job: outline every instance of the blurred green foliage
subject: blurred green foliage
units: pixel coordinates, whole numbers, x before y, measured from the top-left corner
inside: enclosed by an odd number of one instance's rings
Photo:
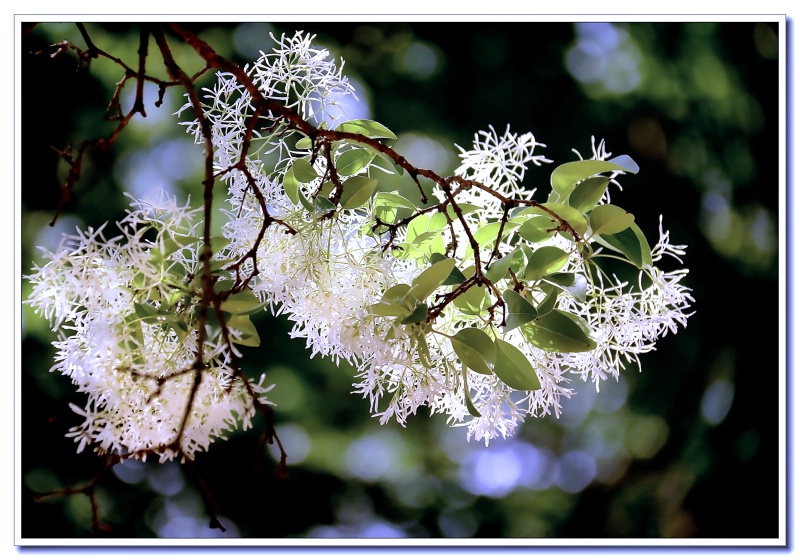
[[[533,131],[557,164],[574,158],[573,147],[588,156],[590,135],[605,139],[610,152],[631,154],[643,169],[614,197],[634,213],[649,239],[655,239],[661,213],[675,243],[689,244],[686,261],[697,307],[687,329],[660,342],[658,351],[599,390],[576,379],[577,396],[565,403],[562,418],[529,419],[511,441],[467,442],[464,431],[420,414],[403,427],[369,418],[368,403],[350,394],[353,368],[321,359],[309,360],[303,342],[290,339],[285,319],[261,316],[262,346],[246,353],[246,369],[273,381],[277,428],[290,456],[287,478],[274,477],[274,454],[257,450],[258,428],[215,444],[196,462],[229,531],[210,530],[193,472],[178,465],[126,462],[104,479],[99,497],[102,519],[111,525],[107,537],[288,537],[663,537],[750,538],[778,536],[778,249],[779,196],[778,39],[776,23],[663,23],[297,23],[193,24],[193,28],[221,54],[245,65],[270,45],[268,34],[306,30],[345,62],[345,72],[355,83],[365,112],[398,133],[397,149],[415,164],[448,175],[458,162],[454,143],[468,148],[473,134],[489,125],[518,132]],[[177,124],[189,115],[173,116],[184,100],[176,90],[169,90],[163,107],[155,108],[156,91],[147,90],[147,119],[136,118],[110,152],[91,151],[73,198],[53,229],[47,226],[56,209],[66,166],[52,149],[108,134],[116,124],[102,120],[121,70],[104,59],[76,72],[76,57],[31,54],[65,38],[84,46],[75,25],[43,23],[22,38],[22,274],[40,255],[35,246],[56,247],[61,233],[120,219],[128,201],[121,192],[141,193],[158,186],[201,202],[201,152]],[[63,434],[77,422],[67,403],[80,400],[66,380],[49,371],[54,357],[48,323],[22,308],[22,537],[89,537],[90,506],[83,495],[34,503],[31,494],[83,482],[99,470],[100,460],[87,453],[79,455]],[[136,24],[86,25],[97,46],[135,65],[139,31]],[[175,59],[190,73],[200,69],[200,59],[173,39]],[[525,184],[546,186],[552,168],[532,169]],[[166,77],[152,41],[147,72]],[[130,86],[122,98],[125,111],[132,101]]]

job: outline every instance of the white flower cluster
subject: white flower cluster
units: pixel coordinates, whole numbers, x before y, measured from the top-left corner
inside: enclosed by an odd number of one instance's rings
[[[56,253],[43,251],[48,262],[27,277],[34,289],[27,303],[50,320],[58,334],[55,370],[69,376],[80,392],[88,396],[85,407],[71,406],[84,420],[67,434],[79,443],[78,452],[91,445],[100,453],[115,453],[144,459],[153,452],[164,462],[178,456],[189,459],[225,433],[240,426],[249,427],[254,410],[253,395],[266,405],[265,389],[254,383],[246,384],[234,375],[230,367],[230,348],[218,337],[206,337],[203,349],[204,368],[194,369],[198,357],[197,300],[187,288],[189,278],[199,270],[199,240],[195,237],[196,211],[177,205],[174,199],[154,201],[136,201],[124,220],[118,224],[123,234],[106,240],[102,228],[65,237]],[[196,370],[200,380],[190,406]]]
[[[447,415],[453,425],[468,425],[468,436],[487,441],[498,436],[508,437],[525,417],[560,412],[560,397],[572,394],[566,386],[570,375],[598,383],[654,348],[655,339],[685,323],[692,296],[680,283],[687,270],[665,273],[652,265],[643,266],[639,283],[631,286],[606,275],[593,259],[584,258],[569,237],[555,235],[535,247],[554,246],[570,255],[561,272],[574,274],[587,283],[585,299],[556,294],[557,308],[584,320],[596,347],[586,352],[553,352],[534,346],[518,328],[505,333],[489,320],[486,308],[493,298],[488,292],[480,313],[449,304],[433,323],[402,321],[373,310],[392,286],[408,286],[431,265],[427,259],[385,251],[386,237],[373,232],[378,208],[374,198],[355,209],[339,208],[324,214],[304,202],[324,190],[325,157],[317,152],[314,170],[319,176],[300,186],[300,201],[288,197],[284,174],[299,159],[311,160],[312,148],[297,149],[278,122],[247,157],[247,165],[270,214],[295,230],[273,223],[259,242],[265,217],[245,175],[237,169],[226,174],[232,210],[225,228],[231,258],[239,258],[258,245],[257,272],[250,286],[259,297],[295,322],[291,335],[305,338],[312,353],[353,362],[360,372],[354,390],[370,399],[372,411],[384,422],[393,417],[402,423],[421,406]],[[309,38],[298,34],[291,38],[281,37],[273,53],[263,55],[250,72],[265,94],[286,102],[284,83],[292,84],[292,103],[305,119],[327,113],[314,110],[314,101],[351,91],[340,71],[325,61],[325,51],[311,49]],[[493,128],[477,133],[472,150],[462,150],[462,164],[455,173],[465,179],[478,181],[507,198],[530,198],[532,192],[521,185],[527,166],[550,162],[534,151],[541,146],[530,133],[517,135],[507,129],[501,137]],[[452,336],[465,327],[475,327],[518,348],[534,366],[541,388],[527,391],[514,390],[497,376],[468,370],[454,350]],[[223,74],[214,90],[209,92],[207,114],[212,124],[217,168],[226,169],[239,158],[247,115],[252,113],[252,101],[242,84]],[[499,198],[480,189],[464,189],[458,203],[480,210],[468,216],[468,223],[476,228],[500,220],[504,211]],[[468,233],[455,221],[452,228],[436,228],[428,238],[431,245],[458,248],[454,256],[459,268],[469,266],[471,250]],[[682,248],[672,246],[663,230],[651,259],[656,260],[663,254],[682,255]],[[427,299],[432,304],[454,288],[442,285]],[[481,263],[489,263],[494,243],[481,246]],[[606,159],[610,154],[593,146],[594,159]],[[352,172],[353,176],[369,177],[370,165]],[[504,256],[516,248],[505,241],[498,247]],[[276,164],[263,157],[277,150],[281,155]],[[539,305],[547,292],[538,291],[532,298]]]
[[[376,188],[375,167],[392,168],[392,158],[348,139],[320,143],[301,134],[278,114],[265,114],[252,126],[256,103],[235,77],[223,73],[205,96],[205,114],[211,126],[215,166],[228,189],[229,217],[222,230],[228,243],[214,258],[231,268],[227,281],[246,279],[248,290],[230,292],[252,298],[294,321],[291,336],[304,338],[311,353],[349,362],[358,368],[353,391],[369,399],[371,412],[384,423],[393,417],[402,424],[421,407],[445,414],[452,425],[467,426],[467,437],[486,441],[511,435],[525,418],[560,413],[560,398],[571,395],[570,377],[599,383],[653,349],[658,338],[686,324],[692,297],[682,282],[687,270],[665,272],[656,266],[666,256],[680,260],[684,247],[672,245],[664,229],[652,251],[630,215],[612,205],[606,187],[626,166],[610,160],[603,143],[593,147],[592,171],[566,184],[548,208],[531,200],[533,191],[522,184],[528,166],[548,163],[533,135],[479,131],[451,182],[458,210],[443,196],[427,205]],[[191,456],[241,422],[246,428],[254,411],[254,398],[267,405],[265,389],[236,375],[231,365],[236,350],[213,325],[206,325],[200,368],[197,327],[202,297],[196,212],[168,201],[157,204],[140,201],[120,225],[123,236],[105,241],[101,229],[72,237],[28,278],[35,288],[28,303],[50,319],[60,334],[56,369],[70,376],[89,401],[84,410],[74,407],[86,420],[68,434],[83,446],[95,444],[99,451],[121,453],[157,452],[163,460]],[[245,70],[266,97],[291,108],[322,131],[342,117],[337,103],[354,90],[325,50],[312,47],[313,38],[300,33],[276,39],[277,47]],[[231,340],[258,344],[248,319],[236,316],[236,307],[229,307]],[[393,137],[379,122],[360,120],[340,125],[375,139]],[[621,281],[600,264],[617,259],[638,273],[638,281]],[[198,122],[185,123],[199,144],[203,141]],[[202,375],[193,402],[189,402],[197,372]]]

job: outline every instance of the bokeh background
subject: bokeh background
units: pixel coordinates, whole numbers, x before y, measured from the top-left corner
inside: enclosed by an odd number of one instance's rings
[[[398,133],[397,149],[416,165],[448,175],[458,163],[455,144],[469,148],[474,133],[492,124],[498,131],[533,132],[555,165],[530,171],[525,183],[545,195],[553,166],[591,153],[590,137],[604,138],[611,153],[632,155],[642,172],[625,177],[615,201],[636,215],[639,226],[654,241],[661,213],[675,243],[689,245],[685,261],[697,305],[686,329],[659,342],[657,351],[600,388],[575,380],[576,396],[564,404],[563,418],[528,419],[513,439],[467,443],[465,429],[445,426],[445,417],[419,414],[404,427],[380,424],[368,414],[368,402],[350,394],[353,370],[322,359],[309,360],[302,340],[291,340],[284,319],[264,316],[260,322],[262,346],[246,354],[246,369],[277,384],[273,392],[277,428],[289,454],[288,477],[276,478],[274,451],[258,452],[258,431],[233,434],[198,459],[197,466],[218,504],[227,533],[209,529],[202,498],[191,472],[178,464],[125,462],[103,479],[98,495],[107,537],[467,537],[566,538],[613,537],[776,538],[779,530],[779,353],[778,293],[779,223],[785,217],[779,205],[779,57],[777,24],[762,22],[696,23],[254,23],[190,24],[221,54],[243,64],[270,48],[269,33],[313,32],[317,43],[342,58],[361,100],[350,107],[350,116],[374,118]],[[147,119],[137,117],[110,152],[91,152],[73,198],[53,229],[48,227],[59,201],[58,185],[67,170],[51,146],[62,148],[113,130],[102,117],[121,72],[102,59],[77,72],[75,56],[30,55],[64,38],[85,45],[73,24],[44,23],[22,37],[22,274],[41,256],[36,246],[56,248],[62,233],[120,219],[128,201],[121,193],[144,194],[157,187],[200,202],[201,152],[178,125],[181,95],[170,90],[163,108],[153,107],[156,92],[147,90]],[[89,500],[81,495],[35,503],[31,495],[89,480],[102,460],[77,449],[63,434],[77,422],[67,403],[81,401],[68,380],[51,371],[53,355],[49,325],[23,307],[21,393],[22,537],[91,537]],[[136,66],[137,24],[86,24],[97,46]],[[191,71],[200,68],[199,59],[173,40],[177,61]],[[152,42],[148,72],[159,74],[155,46]],[[129,109],[132,83],[122,98]]]

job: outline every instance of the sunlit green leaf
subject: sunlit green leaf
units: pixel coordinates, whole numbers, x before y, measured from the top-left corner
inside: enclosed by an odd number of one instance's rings
[[[496,352],[494,344],[492,340],[486,333],[479,329],[475,328],[466,328],[455,334],[451,339],[451,343],[456,354],[466,366],[478,373],[488,375],[492,374],[491,364],[495,361]]]
[[[591,351],[596,348],[596,342],[588,336],[589,330],[588,326],[583,319],[571,313],[556,309],[551,312],[523,326],[522,331],[526,339],[533,345],[546,351],[566,353]]]
[[[300,150],[311,149],[312,147],[312,142],[310,137],[304,136],[297,141],[295,145],[296,149]]]
[[[390,130],[379,122],[366,119],[358,119],[343,122],[336,127],[336,131],[360,134],[369,138],[387,138],[393,140],[397,139],[396,135]]]
[[[513,290],[506,290],[503,295],[504,300],[507,308],[505,332],[508,332],[518,327],[536,319],[538,315],[536,308],[522,296]]]
[[[526,280],[537,280],[548,274],[558,271],[566,264],[569,258],[569,254],[557,247],[547,246],[536,250],[529,259],[523,275]]]
[[[283,182],[284,189],[289,199],[296,205],[299,201],[299,183],[294,174],[291,168],[286,171]]]
[[[569,205],[581,212],[587,212],[596,206],[607,189],[610,179],[606,177],[592,177],[585,180],[576,186],[569,198]]]
[[[646,265],[652,265],[652,256],[650,247],[643,233],[635,222],[629,228],[618,233],[606,235],[600,235],[596,239],[600,244],[622,253],[636,266],[640,268]]]
[[[232,294],[219,306],[221,310],[235,315],[239,315],[243,314],[247,315],[264,308],[265,304],[259,300],[251,290],[248,289],[244,291]]]
[[[348,178],[343,184],[343,188],[340,202],[343,208],[350,209],[356,208],[366,203],[372,195],[378,183],[376,179],[360,176]]]
[[[534,243],[539,243],[551,238],[555,234],[557,225],[550,216],[539,215],[528,219],[519,227],[518,232],[519,236],[527,241]]]
[[[481,207],[476,205],[464,203],[459,203],[458,205],[461,212],[463,216],[465,216],[480,209]],[[452,206],[448,205],[446,209],[446,214],[454,221],[458,220],[457,214]]]
[[[546,203],[542,206],[552,211],[565,221],[576,231],[579,236],[583,236],[586,232],[588,228],[588,223],[584,215],[574,208],[566,204],[552,203]],[[561,226],[560,222],[554,219],[554,223],[556,227]],[[540,213],[547,215],[543,210],[537,209]]]
[[[387,302],[400,303],[404,302],[407,298],[411,291],[411,286],[407,284],[398,284],[386,290],[381,299],[381,301]]]
[[[526,391],[534,391],[539,389],[541,385],[535,370],[525,355],[514,346],[500,339],[495,339],[496,357],[494,367],[494,372],[498,377],[502,381],[511,388]]]
[[[393,317],[405,316],[409,314],[409,309],[400,305],[400,304],[387,301],[382,301],[368,307],[369,311],[376,316],[395,316]]]
[[[508,271],[511,266],[512,260],[517,252],[516,250],[496,260],[492,263],[484,274],[487,279],[493,283],[497,282],[508,274]]]
[[[466,280],[465,276],[455,265],[453,269],[442,285],[453,285],[460,284]],[[443,254],[439,253],[433,253],[430,257],[430,262],[433,264],[441,261],[447,258]]]
[[[591,212],[589,222],[592,229],[592,235],[595,236],[602,234],[616,234],[630,227],[634,220],[633,214],[627,212],[623,209],[617,206],[610,204],[598,206]]]
[[[355,148],[350,150],[346,151],[339,155],[336,161],[336,168],[339,174],[345,176],[349,176],[354,175],[366,167],[374,157],[374,152],[363,148]]]
[[[411,294],[420,301],[424,300],[429,296],[439,287],[450,274],[455,265],[455,259],[447,258],[432,265],[420,274],[412,281]]]
[[[260,338],[256,329],[248,315],[234,315],[226,322],[229,329],[239,332],[233,337],[233,341],[238,345],[250,347],[258,347],[260,344]]]
[[[586,160],[571,162],[558,166],[551,175],[551,184],[555,192],[559,194],[562,200],[567,198],[571,193],[576,183],[598,174],[613,171],[625,171],[637,174],[639,168],[632,159],[627,156],[621,156],[612,161]]]
[[[296,179],[301,183],[307,183],[315,180],[318,176],[317,172],[307,160],[303,159],[296,159],[292,167],[292,171]]]
[[[490,300],[486,286],[473,285],[453,300],[453,305],[464,314],[471,315],[480,315],[486,311],[490,304]]]
[[[630,156],[622,154],[624,155],[617,156],[608,160],[610,163],[618,165],[626,171],[630,172],[634,174],[638,173],[640,168]]]
[[[572,273],[555,273],[544,277],[543,276],[542,280],[558,287],[572,296],[581,302],[585,302],[588,289],[588,284],[586,278],[580,274]]]
[[[402,320],[400,324],[406,324],[421,323],[427,319],[428,307],[425,303],[419,303],[414,309],[410,315]]]

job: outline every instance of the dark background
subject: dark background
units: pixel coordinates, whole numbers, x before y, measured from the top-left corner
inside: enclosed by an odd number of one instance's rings
[[[126,462],[103,480],[98,494],[108,537],[242,536],[247,537],[617,537],[776,538],[782,522],[778,510],[779,351],[778,255],[786,250],[779,241],[778,124],[778,40],[776,23],[736,23],[371,23],[190,24],[221,54],[243,64],[272,47],[267,32],[311,31],[345,66],[374,118],[399,134],[398,146],[432,159],[436,172],[448,174],[458,165],[454,143],[469,149],[473,134],[491,124],[499,131],[533,132],[555,164],[531,171],[524,182],[544,195],[553,166],[576,158],[571,148],[591,156],[590,135],[605,139],[610,152],[631,155],[642,168],[638,175],[625,177],[614,201],[633,213],[652,244],[657,239],[660,214],[674,244],[688,244],[685,262],[696,303],[687,328],[658,342],[658,352],[643,356],[641,373],[634,366],[599,388],[576,380],[577,397],[565,402],[564,419],[528,419],[513,440],[467,443],[464,428],[447,428],[441,416],[416,415],[405,428],[369,417],[368,403],[349,393],[353,370],[319,359],[308,361],[303,340],[290,340],[282,318],[262,318],[262,345],[245,356],[254,376],[263,371],[278,384],[273,394],[278,431],[290,451],[288,477],[274,477],[274,457],[257,452],[257,429],[216,443],[196,463],[229,529],[224,535],[210,529],[192,472],[178,465]],[[160,110],[147,103],[147,119],[138,118],[110,152],[92,151],[73,198],[55,228],[49,228],[66,168],[52,149],[107,134],[115,126],[102,120],[120,70],[103,60],[77,72],[75,55],[48,56],[31,54],[65,38],[85,46],[73,24],[42,23],[22,38],[22,274],[40,254],[36,246],[56,247],[60,233],[120,219],[128,201],[121,192],[161,182],[200,203],[201,149],[192,145],[173,114],[182,103],[175,93]],[[51,371],[53,352],[49,325],[24,308],[22,335],[22,537],[88,537],[91,511],[85,495],[34,503],[32,494],[88,481],[102,462],[62,435],[77,422],[67,403],[81,401],[68,380]],[[86,26],[98,46],[136,66],[137,24],[94,25]],[[173,39],[177,61],[193,72],[200,61]],[[154,42],[147,71],[159,74]],[[418,142],[422,137],[435,139],[440,148]]]

